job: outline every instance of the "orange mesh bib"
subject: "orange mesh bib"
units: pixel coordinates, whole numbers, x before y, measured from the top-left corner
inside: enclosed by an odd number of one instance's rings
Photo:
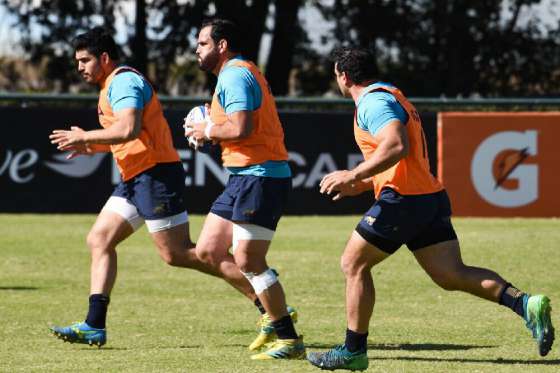
[[[152,97],[143,109],[142,120],[142,126],[140,134],[136,139],[119,144],[111,145],[111,151],[124,181],[128,180],[158,163],[174,162],[179,161],[179,157],[173,145],[172,139],[168,124],[163,115],[162,109],[155,91],[152,86]],[[101,90],[99,95],[98,108],[99,121],[102,127],[107,128],[113,125],[117,119],[111,107],[108,97],[108,90],[114,77],[121,72],[130,71],[141,75],[139,72],[129,67],[119,67],[108,76],[101,86]]]
[[[443,189],[442,185],[438,181],[430,172],[427,148],[426,142],[419,115],[413,105],[407,100],[399,89],[387,86],[374,89],[366,94],[376,91],[386,91],[393,95],[408,114],[408,122],[405,124],[408,136],[409,144],[409,154],[404,158],[390,168],[378,174],[373,177],[375,197],[379,197],[380,191],[385,187],[389,187],[401,194],[406,195],[413,195],[434,193]],[[378,145],[373,136],[366,130],[359,128],[357,121],[357,110],[354,119],[354,133],[356,142],[363,154],[366,160],[370,158]]]

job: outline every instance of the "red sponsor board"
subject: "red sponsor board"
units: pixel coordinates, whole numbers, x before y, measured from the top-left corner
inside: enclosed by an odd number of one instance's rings
[[[442,181],[450,196],[454,214],[460,216],[489,216],[560,217],[560,166],[560,112],[540,112],[496,113],[474,112],[466,113],[456,112],[454,113],[439,113],[438,118],[438,178]]]

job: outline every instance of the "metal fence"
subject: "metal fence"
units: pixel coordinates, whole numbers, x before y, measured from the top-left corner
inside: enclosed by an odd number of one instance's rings
[[[560,110],[560,98],[539,97],[529,98],[461,98],[431,97],[409,97],[410,101],[420,110],[427,111],[449,111],[453,110],[470,111],[478,110],[485,111],[497,110],[514,111],[530,111],[541,110],[545,111]],[[70,105],[74,106],[93,105],[97,100],[97,95],[91,94],[23,93],[0,93],[0,106],[39,106],[43,104],[56,105]],[[276,97],[277,106],[281,109],[293,109],[315,111],[352,110],[353,106],[352,100],[345,98],[319,97]],[[175,96],[159,95],[160,100],[164,106],[169,107],[184,106],[188,107],[209,101],[210,97]]]

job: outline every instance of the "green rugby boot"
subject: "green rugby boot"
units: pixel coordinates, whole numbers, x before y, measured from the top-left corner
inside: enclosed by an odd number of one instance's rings
[[[525,308],[525,315],[526,325],[529,330],[531,330],[533,337],[536,340],[540,356],[546,356],[551,349],[555,337],[550,315],[551,310],[550,299],[544,295],[533,295],[528,298],[526,307]]]
[[[66,327],[53,326],[50,329],[56,337],[66,342],[75,343],[88,344],[91,346],[96,345],[100,347],[106,343],[106,329],[99,329],[91,327],[86,322],[80,322]]]
[[[257,326],[259,330],[259,334],[258,335],[248,348],[251,352],[259,349],[268,344],[276,340],[277,336],[275,331],[272,325],[272,321],[267,313],[263,314],[257,322]],[[294,324],[297,323],[298,317],[297,311],[293,307],[287,306],[287,310]]]
[[[296,339],[275,339],[277,340],[266,345],[269,347],[266,351],[251,356],[251,360],[262,360],[285,359],[305,359],[305,347],[303,341],[303,336],[300,336]]]
[[[331,370],[342,369],[354,371],[358,370],[362,371],[367,369],[369,364],[367,356],[367,351],[362,351],[352,352],[348,351],[345,345],[339,345],[326,352],[322,353],[309,353],[307,356],[307,360],[313,365],[323,370]]]

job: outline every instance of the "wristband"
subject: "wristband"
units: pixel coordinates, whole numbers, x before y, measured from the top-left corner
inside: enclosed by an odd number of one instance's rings
[[[204,134],[207,139],[210,140],[211,140],[210,133],[211,128],[215,125],[212,121],[208,119],[207,122],[206,126],[204,130]]]

